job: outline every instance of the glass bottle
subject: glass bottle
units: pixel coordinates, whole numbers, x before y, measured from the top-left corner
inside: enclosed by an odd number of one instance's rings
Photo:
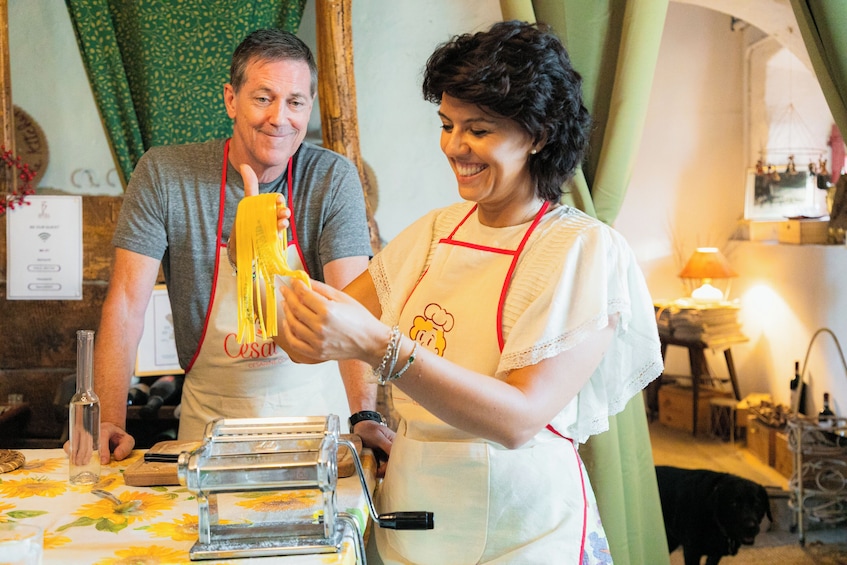
[[[791,409],[793,413],[806,414],[806,388],[802,378],[799,361],[795,361],[794,366],[794,378],[790,381],[791,395]]]
[[[830,396],[828,392],[823,393],[823,407],[818,416],[818,424],[820,428],[827,429],[834,427],[835,421],[835,415],[830,406]]]
[[[78,330],[77,335],[77,364],[76,391],[69,404],[69,478],[72,485],[90,485],[98,482],[100,477],[100,455],[99,451],[100,431],[100,402],[93,390],[93,356],[94,330]]]
[[[147,404],[150,392],[150,386],[145,383],[137,382],[129,389],[128,394],[127,405],[138,406],[143,406]]]
[[[148,399],[146,403],[140,410],[139,416],[144,419],[151,419],[156,418],[159,410],[163,405],[175,405],[180,402],[182,386],[182,378],[171,375],[167,375],[159,378],[150,386]]]

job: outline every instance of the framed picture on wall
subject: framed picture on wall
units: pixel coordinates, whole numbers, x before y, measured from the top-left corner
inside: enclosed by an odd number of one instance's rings
[[[138,348],[135,372],[135,376],[171,375],[184,373],[179,364],[174,335],[174,329],[171,309],[166,285],[156,285],[152,294],[145,313],[144,329]]]
[[[759,175],[754,167],[747,171],[745,194],[745,220],[779,220],[796,217],[819,217],[825,214],[825,194],[818,196],[816,176],[807,171],[760,173]],[[821,213],[821,200],[823,200],[823,213]]]

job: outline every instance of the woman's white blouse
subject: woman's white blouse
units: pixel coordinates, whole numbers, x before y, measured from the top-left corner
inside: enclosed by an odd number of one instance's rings
[[[608,226],[571,207],[561,206],[547,213],[529,239],[515,271],[507,294],[503,316],[504,346],[495,377],[502,379],[512,370],[533,364],[579,345],[588,332],[606,327],[610,315],[619,314],[615,339],[595,372],[577,396],[550,422],[560,433],[581,443],[609,428],[609,417],[621,411],[629,400],[662,372],[660,345],[652,300],[634,254],[623,236]],[[450,234],[474,204],[464,202],[428,213],[399,234],[372,260],[369,268],[382,307],[384,323],[396,324],[404,303],[427,266],[438,241]],[[463,240],[489,246],[516,249],[529,224],[502,228],[482,226],[474,213],[456,235]]]

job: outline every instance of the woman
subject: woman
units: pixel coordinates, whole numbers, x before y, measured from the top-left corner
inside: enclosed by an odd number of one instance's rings
[[[439,105],[441,147],[455,173],[462,202],[427,214],[391,241],[344,293],[315,282],[311,291],[300,282],[283,289],[284,315],[278,341],[296,360],[357,359],[370,363],[379,382],[394,384],[394,405],[400,420],[385,476],[376,498],[380,511],[433,510],[434,531],[374,531],[380,558],[386,563],[611,563],[611,558],[586,472],[576,451],[577,444],[608,428],[608,418],[661,372],[660,348],[650,296],[631,250],[618,232],[576,210],[559,204],[563,184],[572,176],[586,149],[591,119],[582,103],[581,81],[560,41],[546,28],[518,22],[501,22],[486,32],[458,36],[437,48],[427,63],[423,86],[424,98]]]

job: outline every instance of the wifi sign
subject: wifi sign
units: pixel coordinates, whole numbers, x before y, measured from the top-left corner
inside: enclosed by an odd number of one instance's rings
[[[47,232],[42,232],[38,234],[38,237],[43,241],[45,241],[51,237],[51,234]]]

